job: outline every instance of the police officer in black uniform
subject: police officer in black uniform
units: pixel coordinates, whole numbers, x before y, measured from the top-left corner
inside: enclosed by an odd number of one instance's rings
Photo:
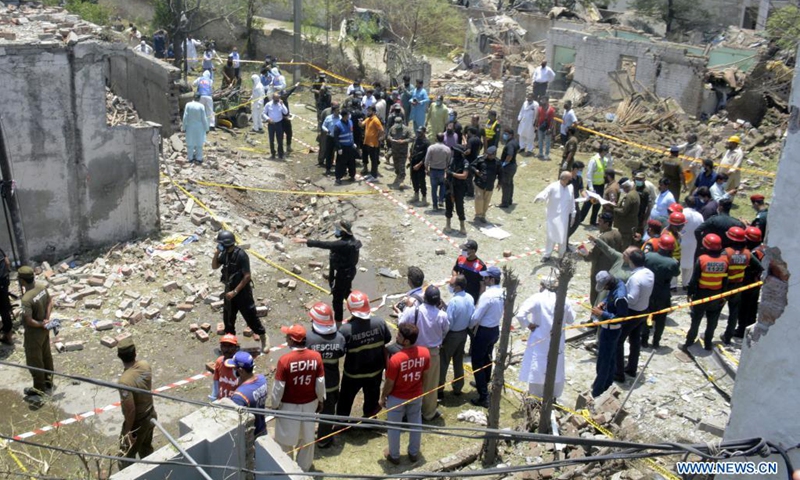
[[[212,269],[222,268],[221,277],[225,290],[223,298],[224,302],[223,318],[226,334],[236,334],[235,325],[237,313],[241,314],[252,331],[260,337],[262,352],[266,353],[268,349],[265,327],[258,317],[253,295],[249,257],[245,251],[235,245],[235,236],[231,231],[221,230],[217,237],[217,248],[212,260]]]
[[[336,323],[340,326],[343,319],[343,303],[350,293],[352,288],[352,283],[357,271],[357,265],[359,258],[359,253],[362,243],[353,236],[351,223],[345,220],[340,220],[335,225],[335,235],[338,240],[330,241],[312,240],[301,238],[295,238],[294,243],[305,243],[308,247],[325,249],[330,250],[329,265],[329,284],[331,288],[333,310]]]
[[[452,160],[445,172],[445,186],[446,190],[445,199],[445,210],[446,222],[445,233],[452,232],[451,222],[454,206],[460,223],[459,234],[466,235],[464,204],[464,199],[467,192],[467,180],[469,173],[469,161],[464,154],[464,147],[458,144],[453,147],[453,155]]]
[[[0,248],[0,318],[2,318],[2,335],[0,335],[0,342],[9,345],[14,345],[13,332],[12,307],[9,298],[10,275],[11,265],[10,260],[4,251]]]

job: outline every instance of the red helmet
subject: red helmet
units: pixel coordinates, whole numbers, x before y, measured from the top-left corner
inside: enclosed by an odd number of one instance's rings
[[[680,226],[686,224],[686,219],[683,213],[679,211],[675,211],[669,215],[669,224],[673,226]]]
[[[658,242],[659,249],[662,249],[666,251],[673,251],[675,248],[675,239],[671,234],[664,233],[659,237]]]
[[[333,315],[332,308],[327,304],[323,302],[318,302],[309,310],[308,314],[314,322],[326,325],[333,322]]]
[[[746,238],[746,234],[745,229],[739,227],[733,226],[735,227],[730,227],[726,233],[727,238],[734,242],[745,242]]]
[[[683,207],[680,203],[676,202],[674,203],[673,203],[668,207],[668,211],[671,213],[678,212],[683,212]]]
[[[763,238],[761,230],[757,227],[753,226],[748,226],[745,231],[745,236],[747,240],[754,242],[761,242]]]
[[[710,251],[718,251],[722,249],[722,240],[718,235],[714,234],[707,234],[703,239],[702,243],[704,248]]]

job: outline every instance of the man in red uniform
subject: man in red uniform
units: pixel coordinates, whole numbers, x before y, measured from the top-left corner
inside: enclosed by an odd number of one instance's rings
[[[692,277],[688,286],[689,301],[698,300],[723,293],[726,289],[728,278],[728,257],[722,253],[722,240],[717,234],[707,234],[703,239],[702,244],[707,253],[699,256],[695,264]],[[724,304],[724,299],[718,299],[709,302],[695,305],[691,308],[691,325],[684,344],[677,346],[680,350],[687,352],[689,347],[693,345],[698,335],[700,323],[704,315],[708,318],[704,338],[704,348],[709,351],[712,349],[713,335]]]
[[[231,359],[238,350],[238,341],[236,336],[231,334],[225,334],[220,340],[220,348],[222,355],[216,360],[214,370],[212,393],[208,398],[213,401],[218,399],[231,397],[235,391],[239,383],[238,377],[234,374],[234,369],[225,365],[225,360]]]
[[[271,397],[271,404],[273,408],[283,411],[309,413],[319,413],[322,409],[325,396],[325,383],[324,368],[321,356],[318,352],[306,348],[306,330],[302,325],[296,324],[290,327],[281,327],[282,333],[286,334],[286,343],[291,350],[278,360]],[[275,426],[275,440],[289,454],[298,447],[310,444],[297,452],[295,460],[303,471],[310,471],[314,456],[315,422],[290,419],[278,417]]]
[[[424,372],[430,368],[430,354],[427,348],[415,345],[419,332],[417,326],[412,323],[403,323],[398,326],[396,338],[397,345],[402,346],[402,350],[392,356],[388,361],[385,380],[379,403],[381,407],[389,409],[387,420],[391,422],[402,422],[404,417],[411,426],[422,424],[422,389]],[[395,465],[400,464],[400,430],[389,428],[387,432],[389,446],[384,452],[384,456],[387,461]],[[410,461],[414,463],[418,460],[421,442],[421,431],[418,427],[409,433],[408,456]]]
[[[729,228],[726,234],[732,245],[723,251],[729,262],[728,273],[728,290],[740,288],[745,284],[745,272],[746,268],[761,269],[761,263],[746,246],[746,230],[735,226]],[[729,345],[734,334],[739,318],[740,309],[742,301],[742,292],[728,296],[728,318],[725,331],[721,337],[723,344]]]

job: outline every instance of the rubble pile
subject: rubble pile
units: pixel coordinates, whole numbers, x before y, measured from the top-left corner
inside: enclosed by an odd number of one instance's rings
[[[115,126],[121,124],[137,124],[142,122],[134,107],[128,101],[123,98],[113,94],[109,88],[106,88],[106,101],[107,121],[110,126]]]
[[[83,20],[77,15],[71,14],[61,7],[46,7],[39,3],[25,3],[18,6],[11,4],[3,4],[0,8],[0,39],[15,41],[22,43],[30,43],[55,41],[72,44],[82,40],[97,37],[102,31],[101,27]]]

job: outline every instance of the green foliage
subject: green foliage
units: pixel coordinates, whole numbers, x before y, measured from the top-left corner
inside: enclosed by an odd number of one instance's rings
[[[69,0],[66,4],[66,9],[71,13],[79,15],[83,19],[89,22],[99,25],[108,25],[111,13],[110,9],[100,4],[87,1],[75,0]]]
[[[795,51],[800,40],[800,8],[791,5],[776,10],[770,16],[767,22],[766,29],[770,39],[775,41],[779,48],[788,50]]]
[[[665,22],[667,33],[675,31],[686,31],[697,27],[707,22],[708,14],[698,4],[697,0],[634,0],[633,5],[634,9],[644,14],[661,20]]]
[[[153,31],[161,29],[171,31],[171,28],[174,23],[175,17],[174,13],[170,9],[169,0],[155,0],[154,5],[154,16],[152,22]]]

